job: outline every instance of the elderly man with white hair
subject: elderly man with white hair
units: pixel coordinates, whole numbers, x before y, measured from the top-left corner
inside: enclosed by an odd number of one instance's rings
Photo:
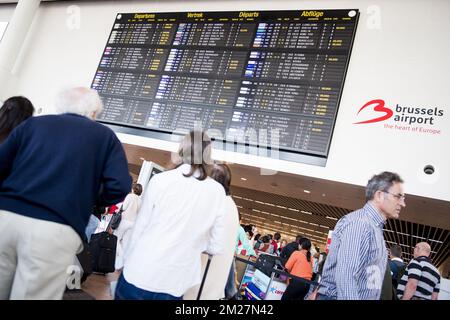
[[[106,206],[122,201],[130,190],[132,181],[128,171],[127,160],[122,146],[112,130],[94,121],[95,117],[102,109],[102,104],[97,92],[87,88],[73,88],[61,92],[56,98],[56,108],[60,114],[43,116],[32,118],[17,127],[0,147],[0,299],[61,299],[63,294],[68,276],[67,269],[73,262],[75,254],[81,250],[81,239],[85,231],[94,204]]]
[[[404,274],[399,282],[397,289],[398,297],[404,300],[437,300],[440,289],[440,276],[439,272],[430,259],[431,248],[429,244],[425,242],[421,242],[415,245],[413,258],[408,265]]]

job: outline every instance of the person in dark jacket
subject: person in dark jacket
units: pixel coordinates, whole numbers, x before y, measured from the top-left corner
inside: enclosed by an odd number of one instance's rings
[[[293,252],[299,250],[299,244],[301,239],[304,238],[302,235],[297,235],[296,238],[296,240],[286,245],[283,249],[280,254],[280,257],[283,261],[283,263],[286,263],[290,257]]]
[[[6,100],[0,109],[0,145],[7,138],[14,128],[33,115],[35,109],[32,103],[27,98],[20,96],[16,96],[10,98]]]
[[[132,180],[129,174],[126,157],[122,145],[112,130],[94,121],[96,116],[102,109],[101,100],[96,91],[86,88],[76,88],[63,91],[58,96],[55,104],[56,108],[61,114],[32,117],[14,129],[6,141],[0,145],[0,299],[61,299],[68,276],[67,269],[73,262],[75,254],[81,251],[81,242],[94,204],[108,206],[123,200],[130,190]]]
[[[402,259],[402,249],[400,245],[395,244],[390,247],[390,261],[389,259],[390,268],[392,276],[392,284],[395,291],[398,285],[398,283],[403,275],[405,271],[406,267],[406,265]]]

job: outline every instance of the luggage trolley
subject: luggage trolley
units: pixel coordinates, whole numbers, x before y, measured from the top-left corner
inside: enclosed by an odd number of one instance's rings
[[[280,300],[287,287],[287,277],[275,273],[272,269],[276,268],[280,270],[284,270],[283,266],[279,257],[277,256],[261,252],[255,265],[247,264],[244,274],[243,274],[239,288],[240,293],[243,289],[248,300]]]

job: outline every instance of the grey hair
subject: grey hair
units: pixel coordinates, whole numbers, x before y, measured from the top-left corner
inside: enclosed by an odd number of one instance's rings
[[[403,181],[398,174],[386,171],[374,176],[368,181],[366,188],[366,201],[369,201],[373,199],[376,191],[387,191],[391,188],[394,183],[403,183]]]
[[[75,88],[65,89],[58,93],[55,99],[55,108],[58,113],[73,113],[84,116],[94,119],[95,115],[100,113],[103,109],[103,105],[101,100],[96,90],[91,89],[83,87],[77,87]]]

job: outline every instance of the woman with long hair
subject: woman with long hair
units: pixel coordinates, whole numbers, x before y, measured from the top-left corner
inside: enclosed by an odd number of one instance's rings
[[[152,177],[143,195],[142,204],[133,229],[130,240],[124,251],[123,259],[124,267],[115,291],[115,299],[176,300],[181,300],[187,290],[201,282],[201,253],[206,252],[212,255],[222,254],[223,249],[224,217],[226,213],[226,196],[223,186],[208,176],[209,168],[212,163],[211,156],[211,141],[205,133],[193,130],[181,142],[175,169],[162,172]]]
[[[32,103],[27,98],[20,96],[16,96],[10,98],[6,100],[0,109],[0,144],[4,141],[12,131],[12,130],[24,121],[33,115],[34,111],[34,107]]]
[[[310,251],[311,247],[311,241],[306,238],[301,238],[299,244],[299,250],[292,253],[285,266],[288,272],[295,276],[302,278],[306,280],[311,281],[312,277],[312,259]],[[298,279],[292,278],[285,292],[282,297],[282,300],[303,300],[309,290],[310,285],[304,281]]]

